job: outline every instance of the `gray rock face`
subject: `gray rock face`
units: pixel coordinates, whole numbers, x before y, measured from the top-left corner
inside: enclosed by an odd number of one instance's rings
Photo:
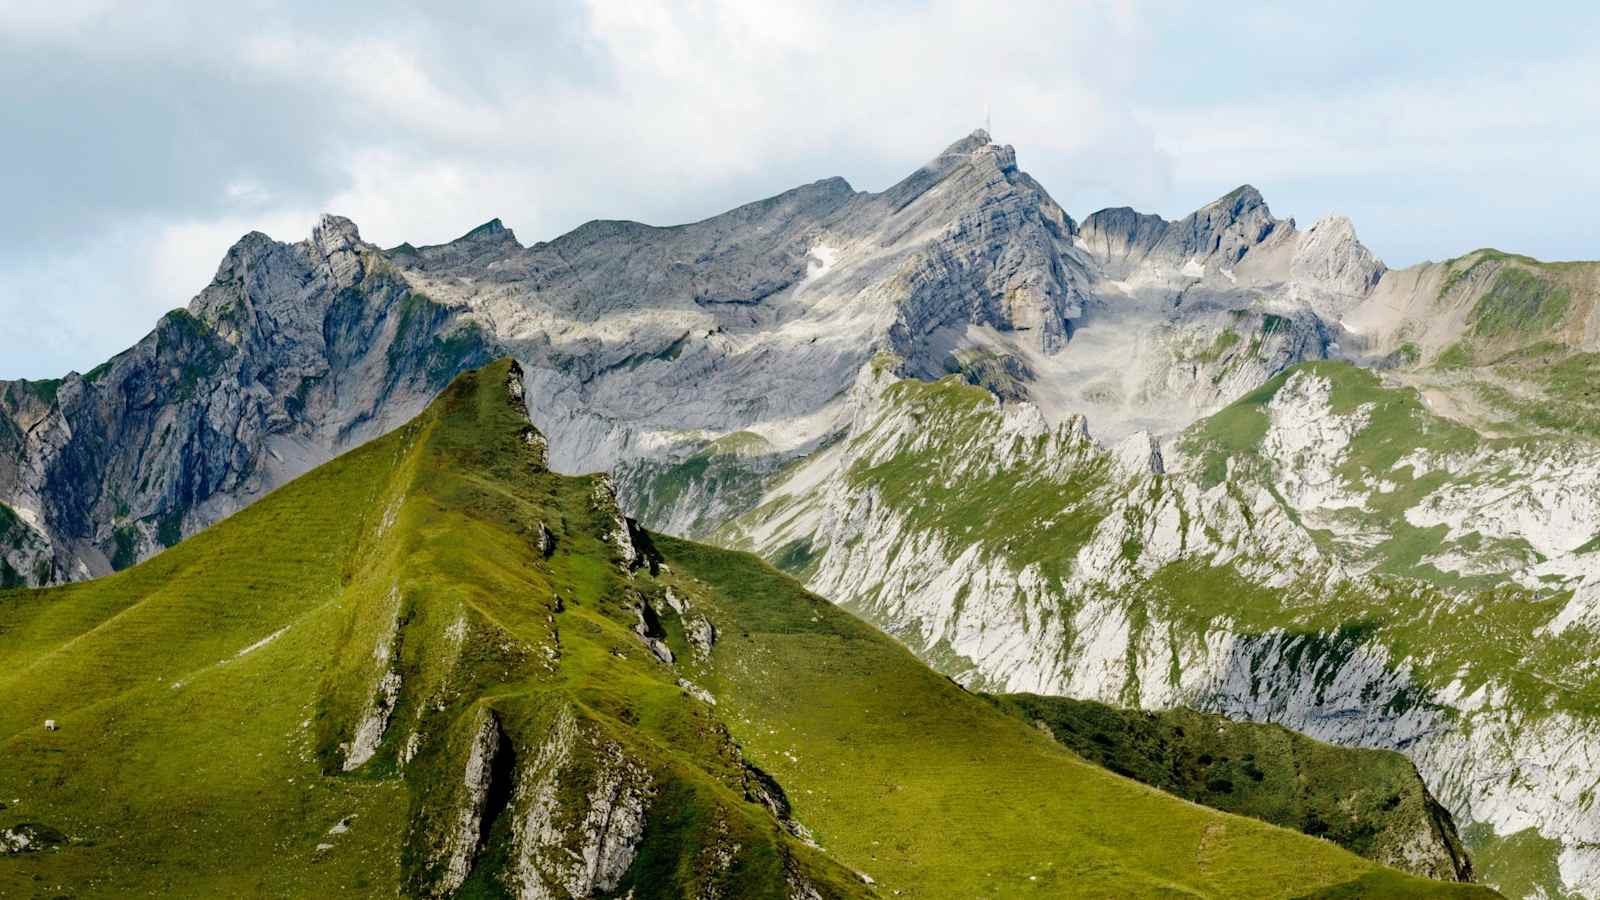
[[[65,836],[50,827],[31,823],[23,823],[0,831],[0,855],[38,852],[60,844],[66,840]]]
[[[868,618],[971,688],[1083,697],[1147,710],[1186,706],[1288,727],[1330,743],[1403,751],[1456,820],[1495,841],[1535,829],[1549,844],[1549,870],[1575,896],[1600,896],[1600,825],[1589,799],[1600,749],[1600,716],[1585,698],[1600,677],[1600,522],[1600,453],[1587,437],[1549,435],[1537,442],[1477,437],[1443,420],[1414,395],[1344,363],[1302,367],[1164,448],[1157,470],[1149,434],[1131,436],[1107,451],[1090,442],[1076,418],[1052,427],[1031,403],[986,403],[966,384],[901,382],[880,389],[846,436],[771,482],[757,506],[710,536],[715,542],[759,553],[818,593]],[[1446,857],[1419,831],[1417,841],[1393,843],[1393,864],[1443,874]],[[1395,448],[1405,465],[1371,464],[1373,447]],[[1009,526],[1001,521],[1036,502],[1037,513]],[[1255,442],[1243,453],[1217,446],[1243,437]],[[1541,685],[1535,693],[1517,693],[1522,678]]]
[[[1331,216],[1314,223],[1296,249],[1291,262],[1291,272],[1297,279],[1343,294],[1356,297],[1364,296],[1375,288],[1387,270],[1383,263],[1358,241],[1352,222],[1343,216]]]
[[[289,245],[252,232],[230,249],[211,284],[134,347],[93,371],[54,382],[0,383],[0,499],[21,525],[4,561],[19,582],[44,583],[103,574],[147,557],[326,459],[407,420],[457,372],[505,353],[522,361],[525,398],[551,468],[582,473],[663,460],[670,469],[731,434],[748,443],[730,469],[777,468],[839,435],[857,409],[850,388],[880,353],[894,355],[897,374],[934,379],[956,368],[1010,400],[1031,399],[1052,419],[1087,411],[1109,442],[1143,428],[1160,437],[1248,390],[1291,363],[1327,354],[1330,328],[1306,297],[1367,284],[1381,268],[1338,222],[1300,235],[1245,187],[1175,223],[1118,209],[1094,214],[1082,228],[1018,165],[1015,151],[980,132],[965,137],[883,193],[861,193],[834,177],[696,223],[667,228],[617,221],[594,221],[554,240],[524,246],[496,219],[445,245],[381,249],[364,242],[350,220],[326,215],[307,239]],[[722,497],[657,497],[683,531],[708,528],[756,495],[737,486]],[[1238,316],[1290,325],[1264,328],[1259,339],[1204,352]],[[625,473],[619,487],[627,510],[649,485]]]
[[[604,539],[616,549],[616,556],[624,572],[631,572],[647,564],[649,560],[645,551],[640,545],[640,533],[636,523],[623,515],[617,501],[617,493],[610,475],[602,475],[595,480],[592,500],[597,510],[608,517],[607,530]]]
[[[343,764],[343,771],[354,771],[371,760],[376,753],[389,727],[392,715],[400,697],[402,680],[397,664],[402,637],[401,622],[402,608],[398,588],[391,590],[387,601],[390,608],[390,624],[375,645],[372,654],[372,661],[376,674],[366,705],[349,744]]]
[[[455,827],[446,834],[444,844],[438,848],[437,860],[443,872],[434,892],[434,896],[452,896],[466,880],[483,835],[483,818],[491,785],[493,763],[501,747],[502,735],[497,717],[489,707],[481,707],[476,714],[468,757],[462,781],[462,794]]]
[[[33,525],[23,519],[10,507],[0,504],[0,589],[52,583],[55,579],[55,565],[49,542]]]
[[[1244,185],[1174,224],[1166,233],[1158,249],[1169,254],[1185,257],[1204,256],[1216,258],[1223,264],[1238,264],[1246,254],[1269,238],[1283,223],[1273,218],[1262,196],[1253,186]],[[1294,224],[1291,219],[1287,224],[1291,230]]]
[[[1261,195],[1253,186],[1244,185],[1177,222],[1168,222],[1155,216],[1141,215],[1128,208],[1107,209],[1086,218],[1083,229],[1086,246],[1104,257],[1107,272],[1123,277],[1142,264],[1179,270],[1192,260],[1232,269],[1245,259],[1246,255],[1265,243],[1288,238],[1294,231],[1294,222],[1274,219]]]
[[[979,132],[949,148],[928,167],[885,192],[898,211],[912,212],[893,224],[896,236],[932,225],[945,231],[927,252],[920,253],[903,276],[910,281],[910,293],[901,303],[902,317],[890,348],[912,359],[921,359],[919,342],[939,327],[971,323],[1009,331],[1037,331],[1037,345],[1049,354],[1060,350],[1070,336],[1072,319],[1082,314],[1081,274],[1076,263],[1065,256],[1077,226],[1029,175],[1018,170],[1013,148],[988,144],[985,133]],[[965,206],[952,224],[945,224],[953,197]]]
[[[1139,432],[1129,436],[1111,450],[1120,468],[1126,472],[1136,476],[1151,475],[1160,475],[1165,473],[1164,461],[1158,441],[1147,432]]]
[[[1127,206],[1100,210],[1089,216],[1083,223],[1081,235],[1086,249],[1108,262],[1125,264],[1130,260],[1143,259],[1165,236],[1171,223],[1157,215],[1140,213]]]
[[[618,744],[598,734],[563,707],[531,762],[519,771],[514,805],[513,855],[510,887],[514,896],[528,900],[596,897],[616,889],[634,857],[643,834],[646,808],[656,789],[648,771]],[[583,798],[575,805],[562,803],[563,793]]]
[[[127,566],[190,534],[351,445],[382,433],[415,413],[464,365],[489,359],[486,341],[445,308],[414,292],[376,248],[362,243],[350,221],[326,216],[308,241],[285,245],[253,232],[229,250],[214,279],[185,310],[171,312],[137,345],[87,374],[70,374],[56,385],[48,405],[21,399],[15,384],[0,386],[0,442],[10,442],[0,474],[0,498],[49,545],[50,580],[89,577]]]

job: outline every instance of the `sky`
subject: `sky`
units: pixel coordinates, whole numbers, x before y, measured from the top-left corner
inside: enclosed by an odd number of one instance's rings
[[[1551,259],[1600,258],[1600,101],[1600,5],[1589,3],[1253,2],[839,2],[596,0],[405,2],[250,0],[225,4],[176,0],[0,0],[0,337],[0,378],[49,377],[88,369],[138,340],[164,311],[183,306],[210,281],[227,247],[252,229],[289,242],[305,237],[321,211],[348,215],[378,245],[441,243],[499,216],[524,244],[550,239],[595,217],[669,224],[696,220],[804,183],[839,174],[861,191],[887,188],[992,115],[992,132],[1074,217],[1124,204],[1176,219],[1245,182],[1259,187],[1276,215],[1307,224],[1328,213],[1350,215],[1363,241],[1392,266],[1449,258],[1485,245]]]

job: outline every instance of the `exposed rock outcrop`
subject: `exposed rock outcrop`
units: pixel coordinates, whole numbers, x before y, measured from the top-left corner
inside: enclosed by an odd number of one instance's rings
[[[55,562],[48,539],[38,531],[36,527],[15,510],[0,503],[0,589],[28,586],[48,585],[56,581]]]
[[[604,538],[615,550],[620,564],[625,571],[633,571],[652,563],[648,550],[644,545],[643,533],[631,518],[624,516],[618,503],[615,483],[609,474],[601,474],[594,479],[593,499],[596,509],[602,513],[607,523]]]
[[[1328,352],[1317,322],[1302,315],[1296,278],[1353,289],[1380,268],[1344,224],[1320,224],[1302,236],[1270,213],[1254,189],[1242,188],[1176,223],[1115,209],[1092,215],[1083,229],[1019,166],[1016,152],[975,131],[881,194],[856,192],[840,178],[820,181],[691,225],[661,229],[630,222],[592,222],[552,241],[524,246],[496,219],[445,245],[384,250],[365,242],[349,219],[325,215],[306,240],[284,244],[252,232],[230,249],[211,284],[132,349],[83,376],[0,386],[0,500],[26,519],[44,547],[6,564],[29,582],[99,575],[149,556],[326,459],[405,421],[456,372],[507,352],[523,364],[511,390],[538,427],[525,436],[540,458],[560,471],[598,471],[653,461],[700,466],[696,454],[729,434],[746,435],[764,449],[725,457],[728,492],[719,497],[656,492],[625,471],[623,499],[666,510],[685,530],[706,531],[749,499],[737,470],[769,474],[827,442],[853,416],[853,382],[883,350],[901,359],[901,374],[936,378],[964,352],[989,360],[960,371],[1009,400],[1036,399],[1054,421],[1086,402],[1110,440],[1143,427],[1161,434],[1234,398],[1293,362]],[[1198,321],[1214,337],[1225,309],[1259,315],[1262,301],[1291,305],[1271,314],[1293,323],[1223,371],[1185,356]],[[1063,350],[1086,327],[1092,336],[1072,355]]]
[[[683,618],[686,637],[694,651],[695,658],[704,662],[709,656],[716,642],[717,634],[715,627],[705,616],[697,614]]]
[[[33,823],[23,823],[0,830],[0,855],[30,853],[39,852],[65,842],[66,837],[54,829],[47,826]]]
[[[674,662],[674,657],[664,640],[666,636],[658,615],[646,597],[637,594],[632,598],[634,614],[637,620],[634,626],[634,632],[658,660],[669,665]]]
[[[497,717],[489,707],[483,706],[478,709],[471,732],[470,747],[462,781],[462,793],[455,826],[446,833],[443,845],[438,848],[437,858],[443,873],[436,885],[436,896],[451,896],[465,882],[485,831],[484,815],[488,802],[495,759],[504,740]]]
[[[1125,471],[1135,475],[1159,475],[1165,473],[1164,461],[1158,440],[1147,432],[1137,432],[1124,439],[1112,451],[1120,467]]]
[[[1150,444],[1137,437],[1110,453],[1068,427],[1052,431],[1029,405],[980,403],[964,385],[899,383],[833,448],[774,485],[756,508],[717,534],[726,544],[758,550],[779,565],[803,547],[808,586],[864,614],[971,687],[1063,695],[1149,709],[1188,705],[1243,719],[1277,723],[1333,744],[1400,750],[1413,760],[1431,790],[1459,821],[1504,837],[1531,827],[1560,846],[1552,861],[1569,893],[1600,891],[1596,822],[1587,810],[1600,723],[1581,697],[1596,672],[1593,630],[1578,623],[1600,621],[1593,534],[1600,533],[1600,456],[1581,438],[1529,442],[1485,440],[1436,416],[1415,396],[1348,364],[1322,363],[1283,376],[1171,446],[1159,473],[1144,464]],[[1423,859],[1399,840],[1394,860]]]
[[[564,707],[556,715],[547,736],[528,766],[518,773],[518,787],[513,803],[514,814],[512,884],[507,884],[517,897],[532,900],[591,897],[615,889],[632,861],[644,829],[646,806],[655,789],[648,773],[617,744],[593,732]],[[562,804],[564,794],[583,797],[577,808]]]
[[[370,692],[365,709],[356,725],[343,760],[343,770],[347,772],[357,769],[373,758],[388,729],[392,715],[400,698],[402,679],[396,667],[401,636],[400,621],[401,603],[397,586],[391,589],[387,602],[392,612],[389,617],[390,625],[373,648],[373,663],[378,672],[376,683]]]

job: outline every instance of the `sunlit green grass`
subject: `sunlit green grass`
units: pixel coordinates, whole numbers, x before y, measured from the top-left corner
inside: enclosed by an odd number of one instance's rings
[[[1107,896],[1296,896],[1371,876],[1374,891],[1384,882],[1417,896],[1472,891],[1369,870],[1369,864],[1332,844],[1193,805],[1090,765],[1025,722],[1002,712],[919,663],[905,650],[840,610],[807,594],[756,559],[658,537],[679,584],[736,627],[725,633],[706,681],[718,695],[733,733],[757,761],[784,784],[799,816],[829,851],[875,878],[882,890],[912,897]]]
[[[666,569],[625,576],[606,537],[611,512],[594,504],[595,480],[547,473],[523,440],[525,421],[506,395],[507,363],[464,375],[413,424],[323,467],[152,560],[100,581],[51,590],[0,592],[0,828],[38,822],[67,836],[64,845],[0,860],[0,896],[390,896],[425,891],[439,872],[428,851],[455,817],[467,728],[490,709],[522,761],[536,754],[558,709],[570,710],[588,734],[623,747],[657,786],[643,842],[618,892],[635,897],[789,897],[788,876],[799,871],[826,896],[1287,896],[1355,883],[1447,891],[1385,871],[1326,842],[1185,803],[1094,767],[918,663],[906,650],[751,557],[658,538]],[[661,609],[669,585],[715,623],[721,637],[708,663],[697,664],[677,617],[663,615],[677,667],[659,664],[633,632],[632,605],[642,596]],[[385,665],[373,650],[387,640],[404,688],[375,757],[345,774],[343,751]],[[823,849],[806,848],[747,795],[746,759],[775,776]],[[511,825],[497,817],[461,896],[504,896]],[[687,676],[721,701],[710,707],[677,686]],[[557,537],[548,559],[534,543],[541,523]],[[564,809],[578,809],[582,785],[563,782]],[[415,733],[421,750],[406,764],[401,750]],[[734,846],[726,871],[707,861]],[[870,889],[849,868],[878,879]]]

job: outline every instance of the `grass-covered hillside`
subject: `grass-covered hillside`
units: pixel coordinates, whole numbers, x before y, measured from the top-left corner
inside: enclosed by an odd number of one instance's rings
[[[1330,746],[1274,724],[1240,722],[1183,708],[1160,711],[1128,710],[1090,701],[1025,694],[992,696],[991,701],[1048,731],[1065,746],[1115,772],[1210,807],[1249,816],[1326,838],[1369,858],[1412,871],[1421,869],[1440,879],[1472,880],[1472,865],[1449,813],[1431,796],[1412,763],[1397,752]]]
[[[322,467],[155,559],[100,581],[0,595],[0,897],[752,897],[1253,896],[1469,896],[1473,889],[1405,877],[1321,840],[1190,804],[1105,771],[927,669],[896,644],[749,556],[644,535],[619,517],[604,479],[556,477],[543,466],[543,439],[526,424],[517,370],[508,361],[463,375],[412,424]]]

